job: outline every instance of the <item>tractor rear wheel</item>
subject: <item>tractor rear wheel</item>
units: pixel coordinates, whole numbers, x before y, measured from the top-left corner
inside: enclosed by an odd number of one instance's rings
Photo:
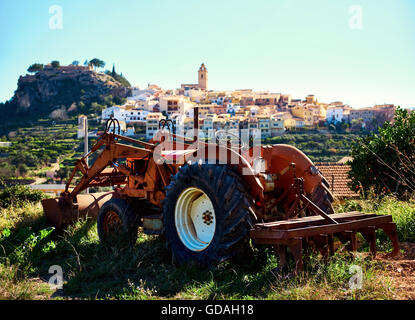
[[[113,198],[106,202],[100,209],[97,221],[97,226],[99,238],[102,243],[111,245],[122,244],[133,244],[136,242],[138,235],[138,231],[139,219],[134,209],[125,199]]]
[[[249,231],[252,224],[252,217],[249,209],[251,204],[250,196],[245,187],[244,182],[228,165],[212,165],[208,164],[202,165],[184,165],[172,179],[166,190],[166,197],[163,203],[163,219],[167,244],[172,253],[175,262],[186,262],[193,261],[203,265],[210,265],[219,263],[233,256],[242,250],[249,240]]]
[[[323,184],[318,185],[315,189],[311,196],[311,199],[321,210],[327,214],[333,214],[334,210],[332,204],[333,200],[334,200],[332,195],[328,188],[322,183]]]

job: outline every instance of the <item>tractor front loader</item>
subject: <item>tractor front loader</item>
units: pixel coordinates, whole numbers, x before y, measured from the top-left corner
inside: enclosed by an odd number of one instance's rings
[[[286,265],[287,247],[296,259],[296,271],[302,270],[302,248],[311,245],[315,247],[326,257],[334,251],[334,238],[344,242],[350,250],[357,250],[356,233],[360,232],[370,244],[372,254],[376,253],[375,229],[384,229],[394,245],[393,254],[397,254],[399,250],[396,228],[390,216],[380,216],[355,212],[335,214],[332,206],[333,198],[326,180],[308,157],[298,149],[287,145],[258,146],[255,153],[254,146],[230,143],[229,139],[218,139],[214,143],[201,141],[196,137],[189,139],[163,129],[148,143],[116,134],[116,120],[110,119],[106,126],[106,131],[86,155],[78,160],[64,191],[59,198],[42,200],[42,204],[48,221],[59,229],[86,215],[96,217],[99,237],[102,242],[115,238],[135,243],[139,231],[149,234],[163,234],[175,260],[180,262],[193,261],[206,265],[215,264],[241,253],[246,243],[273,245],[279,255],[281,267]],[[99,186],[113,186],[113,192],[96,194],[80,194],[85,189]],[[86,163],[85,158],[96,152],[101,152],[91,166]],[[69,187],[77,172],[81,172],[81,179],[70,192]],[[198,109],[195,107],[195,129],[198,129]],[[164,121],[161,125],[170,129],[169,123]]]

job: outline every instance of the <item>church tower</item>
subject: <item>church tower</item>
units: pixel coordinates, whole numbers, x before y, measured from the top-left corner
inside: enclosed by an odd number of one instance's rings
[[[198,72],[198,87],[203,90],[208,90],[208,72],[206,67],[203,62]]]

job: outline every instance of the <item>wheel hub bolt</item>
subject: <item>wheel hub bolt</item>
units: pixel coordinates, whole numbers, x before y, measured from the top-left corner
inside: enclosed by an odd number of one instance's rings
[[[213,223],[213,217],[212,212],[211,212],[207,210],[203,214],[203,219],[205,224],[209,225]]]

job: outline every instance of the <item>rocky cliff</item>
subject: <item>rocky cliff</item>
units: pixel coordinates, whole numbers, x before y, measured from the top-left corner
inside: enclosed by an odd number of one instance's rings
[[[54,110],[63,109],[69,112],[84,112],[90,109],[92,103],[107,104],[113,101],[117,102],[128,96],[130,89],[114,79],[111,75],[95,72],[88,67],[72,66],[66,66],[55,68],[50,67],[31,75],[21,76],[18,81],[18,86],[12,99],[2,107],[11,115],[24,116],[31,114],[39,117],[44,116],[49,116]]]

